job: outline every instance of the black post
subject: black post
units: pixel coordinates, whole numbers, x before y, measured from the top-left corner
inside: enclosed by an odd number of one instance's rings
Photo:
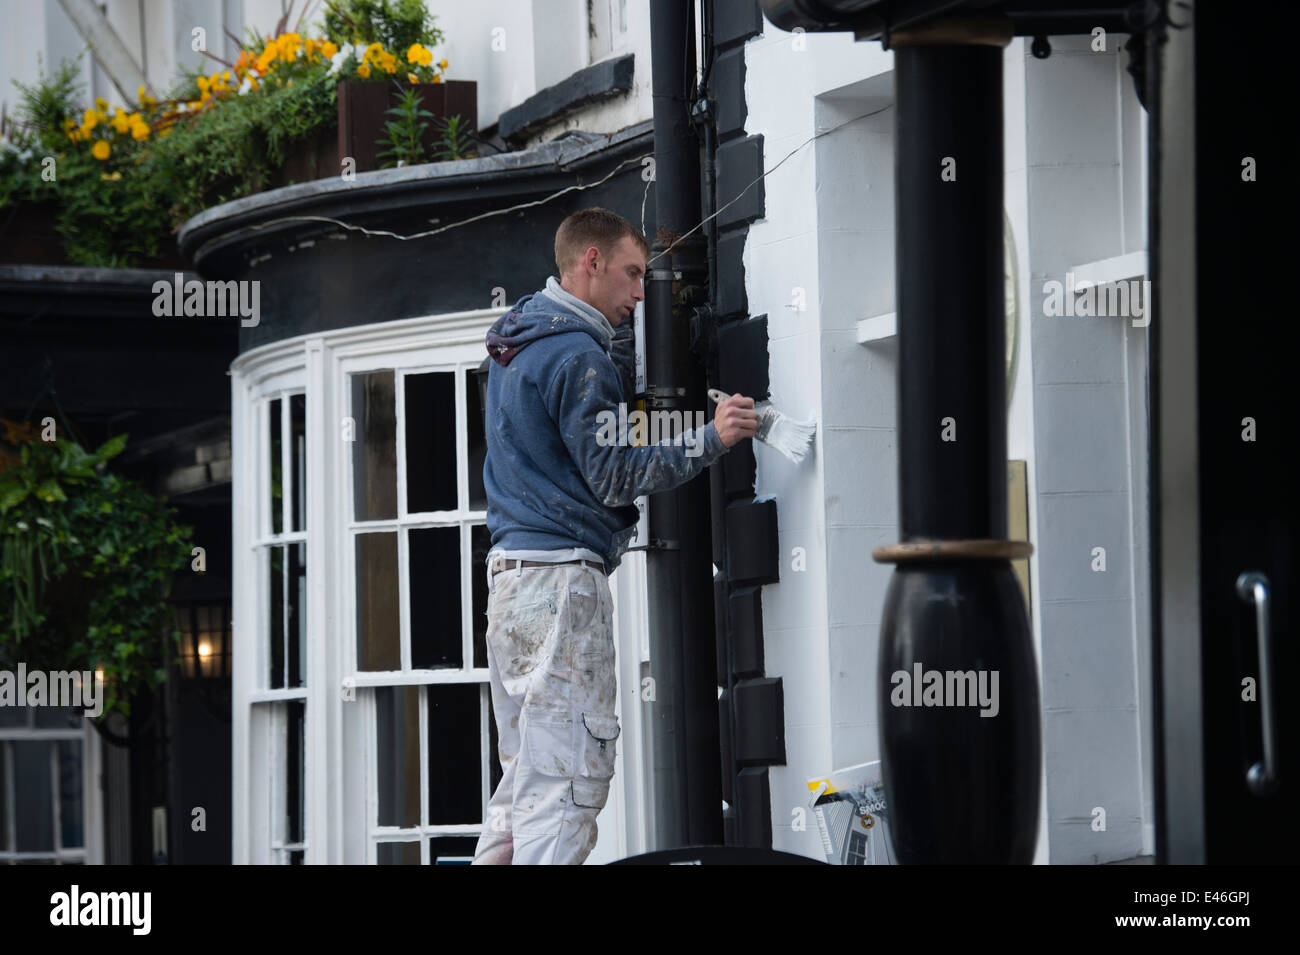
[[[899,564],[890,581],[881,632],[878,685],[884,779],[895,848],[902,863],[1029,863],[1036,842],[1040,760],[1039,697],[1030,624],[1009,559],[1027,554],[1029,548],[1006,541],[1007,513],[1005,369],[1004,365],[1002,56],[1012,28],[1003,17],[954,17],[893,34],[897,109],[896,166],[899,472],[902,545],[876,549],[875,559]]]
[[[708,482],[699,477],[674,490],[652,496],[649,503],[650,540],[647,551],[651,670],[655,698],[647,704],[651,730],[656,849],[722,843],[720,759]],[[702,234],[676,241],[698,223],[701,204],[699,144],[687,118],[686,81],[694,72],[693,10],[677,0],[651,0],[652,87],[655,147],[656,236],[645,286],[647,412],[707,410],[705,371],[691,356],[688,318],[691,305],[707,292],[707,262]]]

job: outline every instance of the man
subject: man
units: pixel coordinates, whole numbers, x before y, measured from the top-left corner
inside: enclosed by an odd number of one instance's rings
[[[561,279],[548,278],[546,289],[523,298],[487,332],[487,348],[491,357],[485,414],[487,454],[484,470],[489,532],[487,642],[492,697],[504,776],[491,798],[475,864],[582,864],[597,841],[596,817],[608,798],[619,728],[615,713],[616,682],[609,574],[617,567],[636,527],[635,497],[670,489],[688,481],[758,427],[752,399],[736,395],[719,405],[712,423],[652,446],[633,447],[625,431],[612,441],[602,424],[634,397],[632,313],[640,300],[649,251],[645,238],[622,216],[594,207],[571,214],[556,231],[555,256]]]

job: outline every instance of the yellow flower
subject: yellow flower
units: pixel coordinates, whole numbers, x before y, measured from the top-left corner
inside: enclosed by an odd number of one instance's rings
[[[396,73],[397,69],[397,60],[395,55],[385,51],[380,55],[379,64],[384,71],[390,75]]]
[[[102,114],[106,114],[108,107],[108,105],[105,99],[101,97],[97,97],[95,100],[95,106],[97,111]]]
[[[415,43],[410,46],[407,52],[407,62],[414,64],[421,64],[422,62],[425,49],[421,44]]]
[[[368,63],[362,63],[357,70],[358,75],[363,78],[369,78],[371,73],[371,69]]]
[[[438,83],[442,82],[441,75],[435,74],[432,80],[433,83]]]
[[[448,66],[448,62],[446,58],[441,59],[438,64],[440,68],[445,71]]]
[[[119,181],[122,177],[121,171],[115,171],[112,173],[101,173],[101,180],[108,181]]]
[[[407,76],[408,80],[411,84],[418,84],[419,80],[415,73],[408,72]]]
[[[205,95],[208,93],[209,87],[209,81],[207,77],[200,75],[196,78],[197,86],[200,92]]]
[[[124,134],[129,131],[130,123],[126,113],[120,107],[116,109],[111,124],[118,134]]]
[[[108,159],[111,151],[110,144],[104,140],[97,140],[92,147],[92,156],[98,160],[103,161]]]
[[[331,41],[327,40],[322,43],[320,50],[321,54],[326,58],[332,58],[338,51],[338,46]]]
[[[97,113],[93,110],[87,109],[83,115],[82,127],[83,131],[88,132],[93,129],[99,121]]]
[[[150,130],[149,126],[142,121],[138,121],[131,126],[131,134],[133,138],[138,141],[144,140],[148,137]]]

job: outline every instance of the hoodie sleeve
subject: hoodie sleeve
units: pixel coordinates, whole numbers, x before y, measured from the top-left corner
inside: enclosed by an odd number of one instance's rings
[[[581,352],[562,363],[551,383],[548,405],[557,410],[556,419],[562,439],[579,470],[597,498],[610,507],[633,504],[638,496],[672,489],[693,478],[727,451],[710,420],[703,428],[684,431],[674,439],[666,439],[656,445],[634,447],[618,432],[622,386],[617,368],[603,353]]]
[[[635,331],[630,319],[616,327],[610,346],[610,355],[620,374],[623,388],[624,399],[630,407],[634,403],[636,394],[635,347]]]

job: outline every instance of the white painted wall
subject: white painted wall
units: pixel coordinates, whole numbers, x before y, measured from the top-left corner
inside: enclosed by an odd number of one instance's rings
[[[478,84],[478,124],[481,129],[495,124],[501,112],[521,102],[536,91],[532,0],[488,0],[472,3],[454,0],[435,0],[427,5],[438,16],[437,25],[445,34],[444,43],[435,50],[435,56],[449,59],[448,80],[475,80]]]
[[[561,74],[546,69],[540,62],[537,68],[537,91],[558,82],[580,67],[588,65],[587,59],[615,58],[631,53],[635,56],[633,90],[583,108],[557,122],[541,128],[526,140],[527,145],[548,141],[568,130],[575,129],[597,133],[612,133],[653,118],[650,30],[650,13],[648,0],[626,0],[627,32],[611,37],[611,48],[607,54],[599,43],[593,50],[588,33],[583,33],[582,56],[575,56],[571,46],[563,47],[558,55],[566,62],[574,63],[573,69]],[[533,0],[537,8],[568,9],[571,0]],[[604,15],[597,9],[602,3],[612,3],[613,15],[618,16],[619,0],[590,0],[598,16]],[[570,18],[570,22],[587,24],[585,12],[582,18]],[[542,47],[538,46],[537,56],[542,57]]]
[[[1027,302],[1031,337],[1035,463],[1031,487],[1035,508],[1038,589],[1042,660],[1047,825],[1051,836],[1051,862],[1106,862],[1152,851],[1149,754],[1142,752],[1143,709],[1149,707],[1143,676],[1150,642],[1146,606],[1144,356],[1145,332],[1120,319],[1050,317],[1043,314],[1043,283],[1083,264],[1135,251],[1126,244],[1144,235],[1140,178],[1133,173],[1141,155],[1132,142],[1142,131],[1132,87],[1112,36],[1107,52],[1093,52],[1086,37],[1058,37],[1048,61],[1023,55],[1030,292]],[[1105,547],[1106,572],[1094,570],[1093,548]],[[1098,808],[1107,814],[1104,832],[1092,825]]]
[[[1023,39],[1014,40],[1005,53],[1005,205],[1015,247],[1021,316],[1008,419],[1008,457],[1027,460],[1031,557],[1031,617],[1043,678],[1044,788],[1036,862],[1097,862],[1151,852],[1150,756],[1140,742],[1149,731],[1145,513],[1145,334],[1118,324],[1044,325],[1041,283],[1055,269],[1139,250],[1145,234],[1142,138],[1146,124],[1112,37],[1108,53],[1093,53],[1083,39],[1054,38],[1052,59],[1033,60]],[[763,590],[767,673],[785,681],[787,765],[771,769],[774,847],[821,858],[817,833],[792,827],[792,809],[807,802],[805,778],[879,756],[875,690],[879,624],[890,567],[872,563],[871,548],[898,539],[893,340],[856,344],[856,321],[894,311],[892,55],[844,35],[811,34],[798,38],[769,27],[746,45],[748,133],[765,135],[765,169],[771,170],[812,135],[851,122],[792,156],[765,181],[766,217],[751,227],[744,256],[750,312],[769,315],[772,398],[784,411],[820,421],[815,457],[798,469],[758,446],[758,493],[778,498],[782,581]],[[1108,575],[1093,575],[1087,560],[1092,535],[1108,543]],[[791,572],[791,549],[800,545],[808,551],[808,571]],[[1094,806],[1108,809],[1107,832],[1092,831]],[[790,308],[795,287],[805,288],[808,312]]]

